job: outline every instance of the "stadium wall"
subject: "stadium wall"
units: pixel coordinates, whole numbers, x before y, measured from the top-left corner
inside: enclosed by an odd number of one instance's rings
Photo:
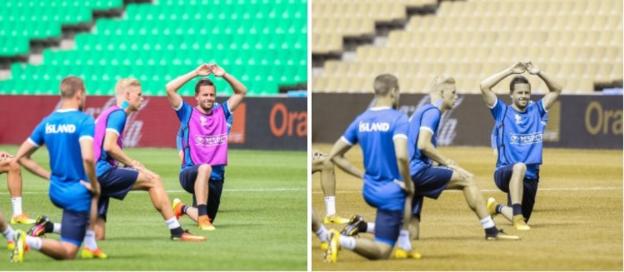
[[[307,124],[306,98],[266,97],[247,97],[234,113],[234,120],[229,139],[230,147],[245,149],[287,150],[306,150]],[[179,126],[179,122],[174,112],[170,107],[165,97],[146,97],[141,110],[130,115],[126,124],[124,139],[124,144],[128,147],[175,147],[175,138]],[[20,144],[27,138],[38,123],[58,106],[59,96],[0,96],[0,144]],[[89,96],[87,100],[86,112],[96,117],[104,110],[115,103],[114,97],[104,96]],[[184,98],[189,104],[195,105],[194,98]],[[216,100],[223,102],[226,98],[220,97]]]
[[[543,137],[546,147],[622,149],[622,96],[570,95],[564,95],[551,108],[549,112],[549,121]],[[459,105],[443,115],[438,134],[438,144],[442,146],[450,145],[471,146],[490,146],[490,135],[493,125],[493,120],[480,95],[462,95],[458,101]],[[370,104],[373,98],[373,94],[363,94],[315,93],[312,97],[312,142],[332,143],[338,139],[352,120]],[[420,104],[428,102],[428,96],[423,94],[402,94],[400,110],[410,116]],[[498,97],[509,104],[510,100],[506,94]],[[533,96],[532,100],[537,100],[541,96]]]

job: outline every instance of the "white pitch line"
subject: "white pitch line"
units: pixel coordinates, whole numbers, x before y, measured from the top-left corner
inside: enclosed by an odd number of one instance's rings
[[[563,187],[541,188],[538,187],[538,191],[604,191],[617,190],[622,191],[622,187],[618,187],[614,186],[612,187],[606,186],[608,187]],[[337,193],[360,193],[362,190],[336,190]],[[495,189],[481,189],[480,192],[498,192],[501,190]],[[448,190],[448,192],[456,192],[458,193],[462,191],[458,190]],[[322,194],[322,192],[318,191],[314,191],[313,194]]]
[[[306,188],[248,188],[244,189],[225,189],[222,191],[227,192],[285,192],[302,191],[306,191]],[[48,194],[48,192],[46,191],[34,192],[25,191],[27,192],[22,192],[22,194]],[[166,190],[167,193],[186,193],[186,191],[182,190]],[[7,195],[10,193],[6,192],[0,192],[0,195]],[[130,191],[130,193],[138,193],[143,191]]]

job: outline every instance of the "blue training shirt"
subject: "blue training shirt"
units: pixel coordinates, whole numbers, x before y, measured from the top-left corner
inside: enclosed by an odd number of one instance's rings
[[[225,165],[219,165],[217,166],[213,166],[212,169],[211,175],[211,179],[218,180],[223,180],[224,177]],[[176,136],[176,147],[178,151],[182,150],[182,137],[184,130],[183,131],[183,126],[181,125]],[[233,121],[233,114],[230,114],[228,118],[226,119],[227,125],[227,132],[229,136],[229,134],[231,130]]]
[[[189,124],[193,108],[191,105],[183,101],[180,105],[178,109],[175,109],[177,116],[180,121],[180,126],[176,140],[176,144],[181,148],[183,139],[188,139],[189,128]],[[219,103],[215,102],[213,106],[213,110],[218,108],[222,106],[225,117],[227,124],[228,134],[229,134],[231,127],[232,114],[227,103]],[[225,166],[213,166],[213,170],[211,174],[211,178],[219,180],[222,180],[224,175]],[[186,168],[194,166],[190,156],[190,152],[187,148],[184,152],[183,161],[181,167],[181,171]]]
[[[106,132],[112,132],[116,134],[120,137],[124,130],[127,119],[127,115],[125,110],[120,109],[112,112],[108,117],[106,128]],[[115,166],[108,163],[109,157],[108,153],[102,150],[100,159],[96,163],[96,175],[99,176],[105,173]],[[103,144],[101,148],[103,149]]]
[[[496,165],[497,169],[520,162],[527,164],[526,178],[533,179],[537,178],[539,167],[542,163],[543,135],[547,120],[547,111],[543,105],[543,99],[536,102],[530,101],[524,112],[518,112],[512,107],[498,99],[490,110],[495,122],[495,136],[492,138],[495,140],[498,153],[497,161]]]
[[[80,145],[80,139],[93,139],[95,127],[94,119],[90,116],[76,109],[70,110],[58,110],[43,119],[36,127],[28,139],[30,143],[36,146],[46,145],[48,150],[49,158],[49,163],[51,171],[49,194],[51,199],[54,204],[64,209],[79,212],[85,212],[89,211],[91,195],[80,181],[89,182],[84,169]]]
[[[408,125],[407,118],[404,114],[389,107],[378,107],[369,109],[357,117],[348,127],[341,139],[351,145],[359,143],[363,152],[365,173],[364,178],[365,185],[380,186],[385,183],[392,182],[396,180],[404,180],[401,176],[399,172],[393,141],[394,137],[403,137],[407,138]]]
[[[430,167],[432,163],[430,158],[423,154],[422,154],[417,145],[421,129],[430,131],[432,135],[432,144],[437,147],[437,142],[436,138],[439,125],[442,114],[439,108],[429,103],[427,103],[418,108],[410,118],[409,120],[408,143],[408,150],[410,169],[410,174],[414,175],[424,169]]]

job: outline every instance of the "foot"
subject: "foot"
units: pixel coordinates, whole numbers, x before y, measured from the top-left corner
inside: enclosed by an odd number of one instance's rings
[[[216,229],[215,228],[212,224],[209,217],[207,216],[200,216],[198,219],[197,224],[198,222],[198,227],[202,230],[212,231]]]
[[[15,263],[22,263],[24,259],[24,254],[26,250],[26,233],[22,230],[17,230],[14,239],[15,245],[13,249],[10,254],[10,262]]]
[[[347,223],[347,225],[342,229],[340,233],[343,235],[348,236],[356,236],[360,232],[360,228],[367,224],[362,216],[359,215],[355,215],[351,217]]]
[[[83,247],[80,252],[80,257],[83,259],[107,259],[107,254],[104,253],[100,248],[92,249],[85,247]]]
[[[13,216],[10,221],[10,224],[31,224],[35,223],[35,220],[30,218],[25,213],[21,213],[23,214]]]
[[[335,215],[325,216],[324,220],[324,224],[345,224],[349,222],[349,220],[347,219],[334,214]]]
[[[207,238],[203,236],[194,235],[189,232],[187,231],[189,230],[185,230],[181,235],[177,236],[172,236],[171,239],[175,241],[181,241],[198,242],[202,242],[207,240]]]
[[[530,230],[530,226],[526,224],[526,223],[522,215],[514,215],[512,219],[512,223],[515,229],[525,231]]]
[[[339,239],[340,235],[337,230],[331,229],[330,231],[328,248],[325,252],[325,257],[324,255],[325,262],[331,263],[335,263],[337,261],[338,253],[340,249],[340,243]]]
[[[326,251],[328,249],[329,245],[330,244],[326,241],[324,241],[320,243],[320,246],[319,246],[322,251]]]
[[[11,251],[15,248],[15,242],[12,240],[8,240],[7,243],[7,248],[10,252]]]
[[[520,238],[519,236],[506,234],[502,229],[498,229],[500,230],[497,230],[496,234],[486,234],[485,239],[488,240],[520,240]]]
[[[393,259],[421,259],[422,255],[414,249],[408,251],[404,249],[397,247],[393,253],[392,256]]]
[[[184,205],[184,203],[178,198],[176,198],[173,200],[172,207],[176,217],[176,219],[179,219],[184,214],[182,210],[182,208]]]
[[[487,200],[487,202],[486,207],[490,215],[493,217],[498,214],[496,210],[496,208],[498,204],[495,199],[496,198],[490,197]]]
[[[53,224],[46,215],[40,215],[36,220],[33,226],[29,229],[27,233],[32,236],[39,237],[43,236],[47,233],[46,229],[48,229],[48,224]]]

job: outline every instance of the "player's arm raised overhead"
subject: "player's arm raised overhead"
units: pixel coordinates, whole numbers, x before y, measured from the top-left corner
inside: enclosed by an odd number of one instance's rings
[[[542,99],[544,108],[547,110],[551,107],[561,94],[562,90],[561,85],[554,81],[535,65],[531,61],[527,61],[529,62],[524,63],[528,72],[533,75],[536,75],[542,79],[546,85],[549,91]]]
[[[247,92],[247,88],[237,79],[232,75],[228,73],[221,67],[216,64],[209,64],[211,71],[215,76],[224,78],[228,83],[232,89],[234,93],[227,101],[229,110],[233,112],[238,106],[242,101]]]
[[[181,96],[177,92],[183,85],[189,81],[197,76],[207,76],[212,73],[211,68],[208,64],[203,64],[191,71],[176,78],[168,83],[167,82],[166,88],[167,98],[171,106],[176,109],[180,107],[180,105],[183,101]]]
[[[480,83],[480,87],[482,94],[483,99],[487,106],[491,108],[497,100],[496,94],[493,92],[492,88],[505,78],[510,75],[515,74],[522,74],[526,69],[523,63],[518,62],[513,65],[485,79]]]

